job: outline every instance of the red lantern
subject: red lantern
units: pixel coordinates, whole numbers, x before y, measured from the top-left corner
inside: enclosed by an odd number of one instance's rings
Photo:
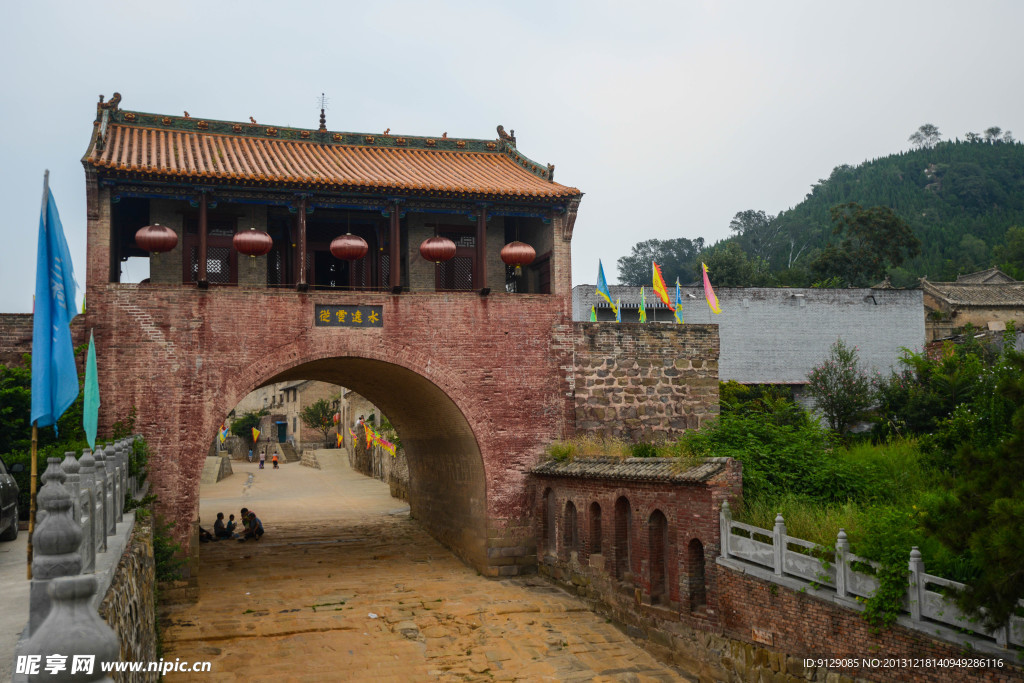
[[[336,412],[335,414],[334,412],[332,419],[333,419],[333,423],[336,424],[339,422],[340,418],[340,414]]]
[[[253,257],[265,255],[272,249],[273,244],[273,240],[267,232],[255,230],[254,228],[248,231],[244,231],[236,233],[233,238],[233,246],[240,253]]]
[[[138,230],[135,237],[136,244],[143,249],[154,254],[164,253],[174,249],[178,242],[178,236],[173,230],[166,226],[158,224],[152,224],[144,227]]]
[[[500,255],[503,262],[510,266],[514,266],[516,276],[520,275],[522,266],[529,265],[535,259],[536,255],[535,249],[531,246],[520,241],[514,241],[505,245],[501,250]]]
[[[349,234],[334,238],[330,246],[330,251],[337,259],[353,261],[361,259],[368,253],[368,244],[363,238]]]
[[[452,240],[442,237],[436,236],[426,239],[420,246],[420,254],[425,260],[432,261],[436,264],[452,259],[456,253],[456,245]]]

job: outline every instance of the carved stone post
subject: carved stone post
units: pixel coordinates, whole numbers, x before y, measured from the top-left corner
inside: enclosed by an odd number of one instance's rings
[[[781,511],[776,518],[773,533],[774,567],[774,572],[776,576],[782,576],[784,572],[783,567],[787,531]]]
[[[910,575],[908,585],[908,603],[913,621],[920,622],[922,617],[922,595],[924,591],[923,576],[925,570],[922,556],[917,546],[913,546],[911,551],[909,565]]]
[[[107,503],[108,497],[104,448],[97,448],[94,454],[95,465],[96,499],[96,508],[95,523],[97,542],[97,552],[106,552],[107,548],[106,540],[109,514]]]
[[[81,493],[82,523],[83,540],[80,549],[83,565],[82,569],[83,573],[93,573],[95,569],[95,559],[97,544],[96,500],[95,461],[90,449],[84,449],[79,462],[79,476]]]
[[[849,551],[849,543],[845,531],[842,527],[837,534],[835,559],[836,567],[836,589],[838,597],[847,597],[847,555]]]
[[[106,492],[107,496],[106,503],[107,508],[106,523],[106,531],[107,535],[112,535],[116,532],[117,514],[117,484],[116,457],[112,446],[109,443],[104,450],[104,463],[106,476],[107,488]]]
[[[731,525],[732,519],[730,506],[727,500],[724,500],[721,505],[720,512],[720,553],[722,558],[729,558],[729,543],[731,535]]]
[[[97,590],[97,582],[95,576],[70,576],[55,579],[48,584],[49,612],[16,654],[23,656],[39,656],[44,666],[48,657],[57,654],[67,655],[64,670],[55,674],[44,674],[37,677],[41,680],[54,681],[113,681],[103,670],[102,663],[119,661],[119,644],[117,636],[113,629],[102,620],[92,604],[92,599]],[[75,669],[76,655],[95,655],[91,675]]]
[[[72,516],[72,502],[70,494],[63,484],[65,477],[59,458],[48,458],[48,465],[43,477],[44,484],[37,495],[38,506],[48,512],[34,531],[33,543],[34,549],[30,595],[29,633],[34,634],[50,611],[50,598],[47,590],[51,580],[63,576],[79,575],[82,564],[78,551],[82,537],[81,529]]]
[[[72,513],[75,520],[81,525],[82,511],[80,507],[81,494],[79,469],[80,467],[74,452],[68,451],[65,455],[64,459],[61,463],[61,467],[65,475],[66,479],[65,486],[68,488],[72,503]]]
[[[113,450],[116,476],[114,507],[116,511],[116,522],[119,523],[123,522],[123,516],[125,492],[124,483],[124,474],[125,468],[122,449],[119,442],[115,442],[108,447]]]
[[[132,493],[129,484],[129,459],[130,445],[128,439],[121,439],[118,443],[119,460],[121,464],[122,472],[121,480],[122,484],[122,500]]]

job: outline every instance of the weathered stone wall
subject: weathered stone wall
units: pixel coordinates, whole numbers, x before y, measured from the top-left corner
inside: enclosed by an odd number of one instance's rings
[[[153,530],[152,515],[141,516],[137,515],[131,537],[116,569],[111,583],[99,607],[100,616],[117,632],[120,645],[120,661],[157,661],[156,646],[157,642],[155,608],[155,565],[153,549]],[[134,672],[113,673],[115,681],[138,683],[160,680],[160,673]]]
[[[357,439],[352,448],[348,450],[350,466],[355,470],[367,476],[375,477],[388,484],[393,497],[408,501],[410,481],[409,472],[409,466],[404,449],[400,448],[396,450],[396,456],[392,456],[378,447],[365,448],[365,439]]]
[[[575,356],[575,410],[577,431],[635,441],[658,441],[668,439],[689,429],[696,429],[718,413],[718,327],[710,325],[662,326],[635,324],[574,323],[578,337]]]

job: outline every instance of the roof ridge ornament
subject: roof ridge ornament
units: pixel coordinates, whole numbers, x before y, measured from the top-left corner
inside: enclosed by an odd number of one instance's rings
[[[325,111],[326,105],[326,100],[325,93],[321,93],[320,100],[320,115],[318,132],[327,132]]]
[[[505,131],[503,125],[498,125],[497,130],[500,140],[507,142],[516,148],[516,140],[514,128],[507,133]]]

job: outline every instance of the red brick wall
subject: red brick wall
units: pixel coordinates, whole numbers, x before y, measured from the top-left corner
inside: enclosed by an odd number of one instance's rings
[[[993,655],[968,650],[949,643],[928,638],[926,634],[897,625],[878,633],[855,611],[831,604],[821,599],[745,575],[725,567],[718,567],[719,606],[725,635],[752,643],[752,628],[772,635],[771,649],[798,658],[870,658],[945,659],[968,658],[991,659]],[[862,667],[854,668],[826,667],[833,671],[877,681],[932,681],[939,683],[954,681],[1024,681],[1024,668],[1013,666],[1015,654],[1009,653],[1002,657],[1006,666],[981,669],[933,666],[880,668]]]
[[[0,364],[7,365],[22,365],[23,354],[30,354],[32,350],[33,320],[32,314],[0,314]],[[82,315],[72,320],[71,330],[73,344],[77,346],[88,341],[87,332]]]
[[[33,320],[31,314],[0,314],[0,364],[9,365],[21,365],[23,353],[31,353]]]
[[[194,520],[198,502],[198,477],[206,451],[221,421],[240,399],[257,386],[272,381],[319,379],[351,387],[380,407],[398,429],[409,457],[411,480],[419,481],[424,507],[413,512],[430,527],[432,519],[446,517],[432,530],[455,548],[476,544],[462,555],[482,567],[483,539],[500,536],[507,526],[513,535],[530,536],[526,475],[548,443],[571,432],[566,367],[571,367],[571,341],[553,350],[552,335],[566,327],[562,299],[538,295],[408,295],[313,293],[241,289],[201,290],[171,286],[106,284],[89,288],[89,326],[95,326],[102,401],[101,430],[136,406],[138,427],[152,443],[151,479],[163,510],[177,520]],[[314,303],[374,304],[383,306],[383,328],[314,328]],[[464,497],[453,507],[452,491]]]
[[[652,560],[658,565],[653,571],[656,582],[663,575],[669,593],[657,602],[677,613],[718,624],[717,567],[714,562],[719,550],[719,519],[717,510],[723,499],[735,499],[742,485],[741,464],[730,459],[728,469],[708,482],[680,483],[658,482],[632,482],[576,477],[556,477],[535,475],[535,531],[538,542],[538,554],[556,577],[571,581],[575,574],[596,592],[609,597],[624,590],[644,604],[652,603]],[[624,582],[616,580],[616,563],[620,553],[616,539],[625,536],[625,526],[616,509],[622,499],[628,500],[630,513],[628,527],[631,540]],[[698,572],[691,556],[695,539],[703,549],[703,606],[691,606],[691,579]],[[574,535],[565,528],[567,503],[572,503],[576,511],[578,546],[570,549],[565,541]],[[593,548],[594,516],[592,506],[595,502],[600,506],[600,548]],[[550,528],[553,523],[557,548],[550,547]],[[665,529],[658,525],[656,511],[664,515]],[[664,547],[658,540],[667,537]],[[553,521],[549,510],[557,512]]]

